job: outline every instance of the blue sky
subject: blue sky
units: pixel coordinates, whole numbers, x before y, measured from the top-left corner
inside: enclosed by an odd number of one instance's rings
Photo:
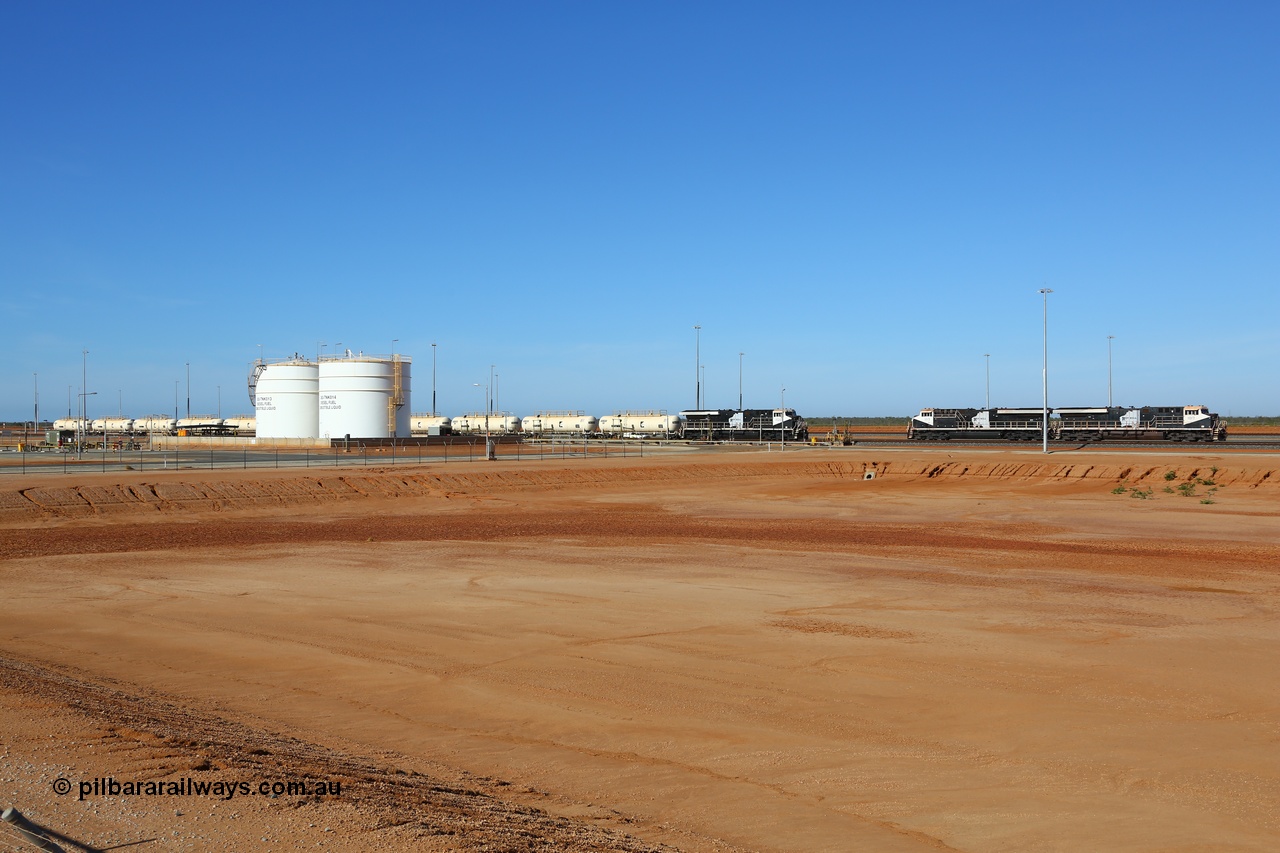
[[[414,357],[413,410],[430,409],[432,341],[438,342],[438,407],[447,415],[479,408],[492,363],[502,408],[522,415],[543,409],[689,408],[694,404],[697,324],[709,406],[737,406],[740,351],[746,406],[791,405],[806,415],[903,415],[931,405],[982,405],[988,352],[993,405],[1040,404],[1042,287],[1049,287],[1050,405],[1105,404],[1109,334],[1117,404],[1206,404],[1225,415],[1280,413],[1280,52],[1280,6],[1272,2],[542,3],[55,3],[0,4],[0,263],[9,369],[0,374],[0,419],[30,418],[37,373],[43,416],[63,415],[87,360],[90,414],[172,412],[175,383],[184,413],[189,362],[192,412],[249,412],[244,376],[252,359],[343,348]]]

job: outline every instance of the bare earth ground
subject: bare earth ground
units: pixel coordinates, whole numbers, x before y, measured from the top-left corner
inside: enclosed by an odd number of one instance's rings
[[[847,449],[613,460],[451,464],[447,470],[283,472],[188,471],[0,478],[0,801],[63,835],[66,849],[101,849],[145,841],[138,850],[280,850],[1261,851],[1280,849],[1280,458],[1249,453]],[[121,782],[341,782],[337,795],[77,793],[105,777]]]

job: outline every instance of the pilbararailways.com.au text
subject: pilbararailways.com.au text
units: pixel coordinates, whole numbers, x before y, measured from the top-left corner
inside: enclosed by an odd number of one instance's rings
[[[175,797],[204,797],[231,800],[237,797],[256,796],[278,797],[285,796],[342,796],[342,783],[338,780],[268,780],[255,783],[247,782],[195,780],[188,777],[178,780],[120,781],[112,777],[101,777],[74,783],[63,776],[53,781],[53,791],[60,796],[76,791],[78,800],[112,796]]]

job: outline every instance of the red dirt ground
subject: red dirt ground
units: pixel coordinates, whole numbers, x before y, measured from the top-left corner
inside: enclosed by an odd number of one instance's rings
[[[500,850],[1273,850],[1280,833],[1279,688],[1280,458],[1211,450],[1159,453],[851,448],[764,453],[684,453],[662,458],[456,464],[431,469],[7,475],[0,483],[0,578],[7,597],[0,649],[0,791],[29,817],[75,841],[100,848],[152,839],[157,849]],[[146,782],[341,781],[339,795],[77,794],[81,783],[106,778]],[[52,791],[59,777],[74,785],[66,797]]]

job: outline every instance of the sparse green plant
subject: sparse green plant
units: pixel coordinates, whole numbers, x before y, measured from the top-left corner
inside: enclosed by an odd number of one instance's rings
[[[1187,482],[1185,483],[1181,483],[1177,488],[1180,493],[1185,497],[1193,497],[1196,484],[1192,482]]]
[[[1165,486],[1162,491],[1165,493],[1171,494],[1175,493],[1173,488],[1169,486]]]
[[[1205,497],[1200,500],[1200,504],[1212,504],[1216,502],[1210,497]]]
[[[1207,486],[1211,486],[1216,485],[1212,479],[1196,478],[1196,483]]]
[[[1111,493],[1116,495],[1125,494],[1128,489],[1124,484],[1119,485],[1112,490]]]
[[[1168,470],[1164,475],[1164,479],[1167,481],[1171,481],[1177,478],[1177,473],[1173,470]]]
[[[1212,466],[1211,469],[1211,476],[1216,476],[1216,474],[1219,469],[1217,466]]]
[[[1130,489],[1130,493],[1133,498],[1146,499],[1150,497],[1153,493],[1150,489],[1144,490],[1135,487]]]

